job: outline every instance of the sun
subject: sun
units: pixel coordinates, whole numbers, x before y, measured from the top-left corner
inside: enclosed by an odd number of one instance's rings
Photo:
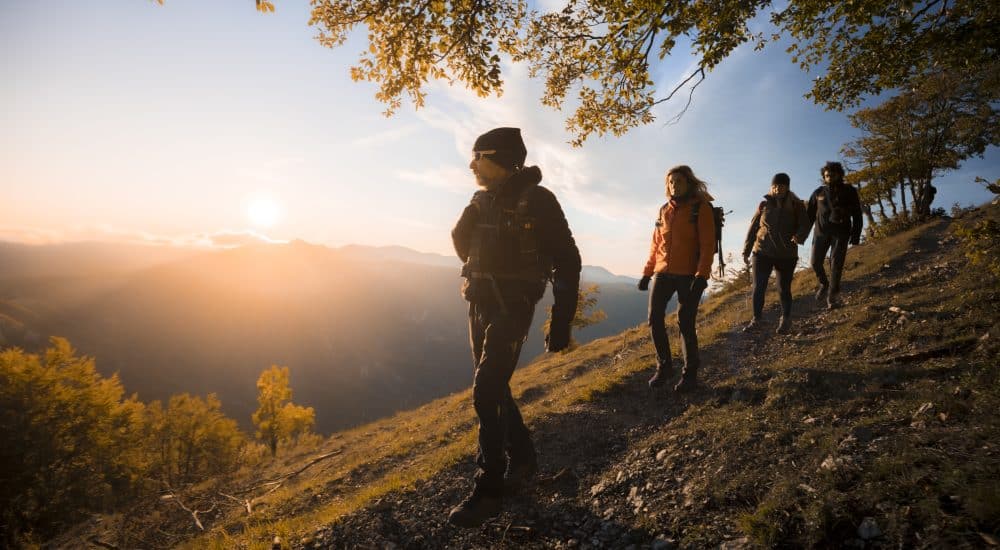
[[[267,197],[255,197],[248,202],[246,208],[246,216],[252,225],[262,228],[268,228],[274,226],[279,220],[281,216],[281,209],[277,202],[271,198]]]

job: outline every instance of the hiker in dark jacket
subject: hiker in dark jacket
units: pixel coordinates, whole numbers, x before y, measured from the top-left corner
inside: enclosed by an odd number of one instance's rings
[[[696,328],[697,309],[710,276],[716,239],[716,230],[712,210],[712,198],[705,183],[697,178],[690,167],[682,165],[670,168],[665,179],[665,189],[668,202],[661,206],[653,232],[649,255],[643,270],[643,276],[638,285],[639,290],[646,291],[651,281],[653,285],[648,304],[648,322],[657,357],[656,371],[647,383],[652,389],[661,386],[673,375],[671,351],[664,321],[667,304],[676,292],[678,299],[678,325],[681,337],[684,366],[681,379],[673,389],[679,393],[695,389],[700,361]]]
[[[811,264],[820,285],[815,295],[818,301],[826,299],[828,309],[832,309],[840,306],[839,295],[841,278],[844,266],[848,244],[855,245],[860,243],[863,219],[859,195],[856,189],[844,182],[844,171],[840,162],[827,162],[821,170],[821,175],[825,184],[815,190],[810,197],[807,209],[811,225],[814,222]],[[828,279],[823,265],[828,252],[831,251],[831,273]]]
[[[743,250],[744,263],[750,264],[751,252],[753,256],[751,267],[753,275],[753,318],[743,331],[757,329],[761,321],[767,284],[773,270],[777,270],[779,292],[782,314],[777,330],[779,334],[787,333],[791,326],[791,310],[792,302],[791,285],[798,258],[798,246],[807,239],[810,229],[810,221],[804,202],[790,190],[790,177],[784,173],[778,173],[772,178],[770,192],[759,205],[749,227]]]
[[[561,207],[552,192],[539,185],[543,175],[537,166],[522,167],[527,153],[518,128],[498,128],[481,135],[476,141],[470,166],[481,189],[475,193],[451,234],[458,257],[464,262],[462,295],[469,301],[469,327],[475,370],[473,388],[474,407],[479,419],[478,472],[472,494],[450,512],[449,522],[462,527],[476,527],[500,512],[504,488],[512,489],[530,479],[537,472],[537,460],[530,434],[511,395],[509,383],[531,323],[535,306],[544,293],[548,279],[552,279],[554,299],[546,348],[549,352],[563,351],[570,343],[570,326],[576,312],[581,264],[580,255]]]

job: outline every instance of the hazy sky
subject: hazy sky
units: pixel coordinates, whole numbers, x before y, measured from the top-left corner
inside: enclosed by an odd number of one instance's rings
[[[527,80],[524,67],[507,67],[504,97],[483,100],[461,88],[431,85],[426,108],[416,111],[407,103],[395,117],[385,119],[371,84],[351,82],[348,71],[363,46],[363,32],[336,51],[320,47],[308,25],[308,1],[278,0],[276,14],[258,15],[251,0],[168,0],[163,7],[145,0],[63,1],[35,0],[0,2],[0,239],[39,242],[82,239],[204,241],[216,235],[252,231],[279,240],[298,238],[322,244],[396,244],[451,255],[450,229],[475,188],[468,164],[472,142],[479,133],[496,126],[521,126],[530,163],[541,166],[545,184],[560,198],[587,264],[602,265],[618,273],[638,275],[646,258],[652,224],[662,198],[665,169],[684,162],[709,183],[717,203],[731,210],[723,242],[726,250],[740,249],[750,215],[777,170],[791,174],[792,189],[805,198],[819,182],[818,169],[855,135],[844,113],[826,112],[802,98],[812,78],[792,64],[779,43],[756,53],[746,46],[733,54],[697,89],[692,106],[677,125],[663,125],[683,104],[662,104],[657,122],[620,138],[590,139],[582,149],[569,147],[562,114],[540,106],[541,83]],[[991,195],[971,181],[978,175],[996,179],[1000,163],[995,150],[974,161],[938,180],[937,206],[984,203]],[[682,48],[654,74],[662,89],[669,89],[695,59]]]

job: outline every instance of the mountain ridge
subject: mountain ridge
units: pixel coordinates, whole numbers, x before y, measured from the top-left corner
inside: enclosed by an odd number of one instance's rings
[[[218,394],[226,413],[250,430],[250,415],[256,407],[256,375],[273,364],[290,367],[297,401],[317,409],[317,430],[327,433],[413,407],[465,387],[470,367],[465,301],[460,297],[457,259],[395,247],[328,247],[294,240],[288,243],[261,243],[210,251],[163,250],[135,245],[112,245],[105,249],[94,243],[47,246],[6,244],[0,247],[0,344],[41,351],[50,335],[66,336],[82,353],[99,358],[98,370],[106,375],[118,373],[128,391],[148,402],[180,393]],[[581,343],[637,325],[645,315],[645,296],[626,284],[602,283],[597,305],[609,315],[604,322],[575,333]],[[527,360],[543,352],[541,327],[552,299],[549,293],[539,306],[523,354]]]

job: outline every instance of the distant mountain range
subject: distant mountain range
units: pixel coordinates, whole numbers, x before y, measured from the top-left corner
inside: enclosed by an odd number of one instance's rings
[[[399,247],[348,246],[333,248],[296,241],[286,244],[259,244],[221,251],[102,243],[84,243],[37,246],[0,242],[0,346],[19,346],[35,352],[43,348],[49,335],[66,336],[80,352],[96,357],[99,370],[106,374],[118,372],[128,392],[137,392],[142,400],[165,399],[175,393],[218,394],[227,413],[246,426],[256,405],[255,380],[272,363],[291,367],[294,402],[316,407],[318,430],[328,432],[406,409],[469,386],[472,376],[465,303],[459,295],[458,259]],[[644,320],[646,294],[634,290],[635,279],[614,275],[602,267],[586,266],[583,281],[600,285],[599,307],[607,313],[607,320],[574,335],[581,342],[617,333]],[[552,298],[549,292],[538,308],[521,364],[544,351],[540,327]]]

